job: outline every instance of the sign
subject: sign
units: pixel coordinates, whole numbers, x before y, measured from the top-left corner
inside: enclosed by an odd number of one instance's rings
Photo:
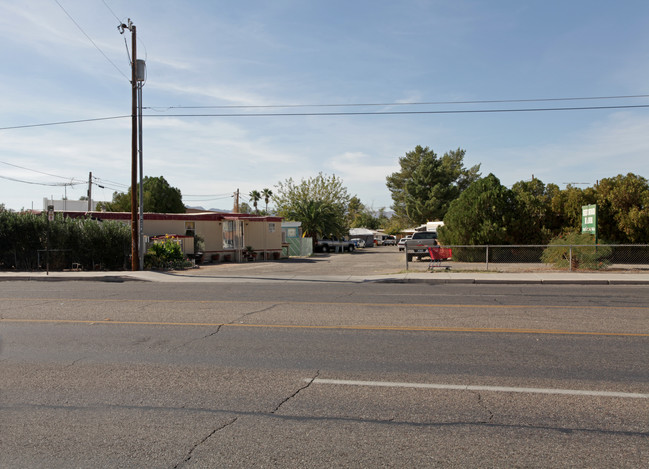
[[[582,207],[582,233],[589,233],[597,236],[597,205],[586,205]]]

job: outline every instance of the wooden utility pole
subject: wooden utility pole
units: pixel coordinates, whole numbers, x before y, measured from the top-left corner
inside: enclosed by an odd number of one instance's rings
[[[132,86],[132,154],[131,177],[131,201],[132,261],[132,271],[139,271],[139,256],[138,215],[137,190],[138,137],[137,106],[137,76],[136,69],[137,65],[136,42],[136,27],[129,21],[132,37],[132,78],[131,82]]]
[[[136,38],[136,27],[129,18],[128,24],[121,24],[118,28],[122,34],[126,28],[131,32],[132,42],[132,55],[131,59],[132,75],[131,81],[132,89],[132,148],[131,171],[131,263],[132,271],[139,271],[138,228],[137,180],[138,144],[138,131],[137,98],[138,96]]]
[[[234,201],[233,212],[235,213],[239,213],[239,190],[238,188],[234,194]]]
[[[92,172],[89,172],[88,191],[87,190],[88,203],[87,210],[88,212],[92,211]]]

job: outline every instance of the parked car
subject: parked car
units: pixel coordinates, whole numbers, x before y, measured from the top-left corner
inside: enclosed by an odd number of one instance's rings
[[[352,238],[350,241],[353,243],[356,248],[365,248],[366,246],[365,240],[358,238]]]
[[[399,240],[397,244],[399,251],[403,251],[405,249],[405,245],[406,241],[412,238],[412,235],[407,235]]]

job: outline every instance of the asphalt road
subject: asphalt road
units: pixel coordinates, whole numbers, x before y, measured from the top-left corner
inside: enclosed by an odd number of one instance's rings
[[[649,290],[645,287],[621,286],[392,285],[313,282],[301,284],[175,284],[68,282],[46,283],[0,282],[0,467],[469,467],[649,467]]]

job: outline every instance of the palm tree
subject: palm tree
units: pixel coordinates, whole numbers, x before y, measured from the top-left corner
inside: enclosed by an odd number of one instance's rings
[[[262,197],[259,191],[255,190],[254,190],[249,193],[249,195],[250,199],[253,204],[255,211],[259,214],[258,206],[258,202]]]
[[[261,193],[262,196],[265,202],[266,207],[265,210],[267,216],[268,214],[268,205],[269,201],[273,194],[271,190],[267,188],[264,188]]]

